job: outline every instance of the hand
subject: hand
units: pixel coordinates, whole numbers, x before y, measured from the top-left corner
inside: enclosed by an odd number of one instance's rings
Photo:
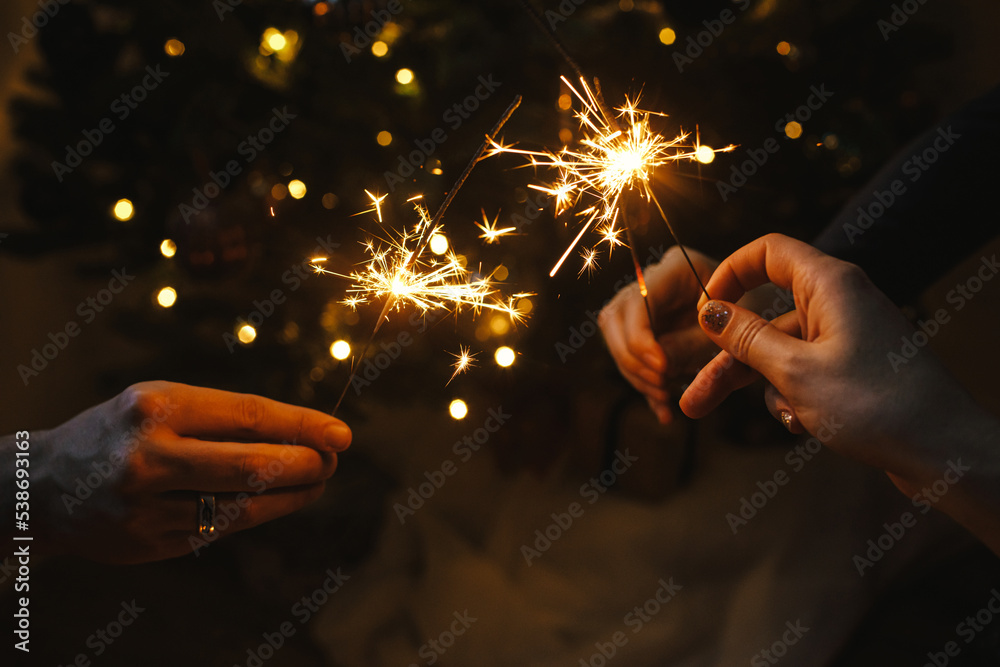
[[[610,352],[623,376],[644,395],[660,422],[666,424],[672,420],[668,383],[682,377],[692,377],[719,349],[699,327],[695,307],[702,290],[678,246],[670,249],[659,262],[644,273],[654,318],[656,335],[650,325],[649,317],[637,283],[633,283],[621,290],[602,311],[598,321]],[[692,261],[704,280],[718,264],[699,252],[687,249]]]
[[[858,267],[832,258],[805,244],[780,235],[770,235],[746,245],[721,263],[706,288],[718,300],[701,304],[699,320],[707,335],[724,350],[696,376],[679,404],[687,415],[698,419],[711,411],[732,391],[751,382],[759,371],[774,387],[766,393],[767,407],[777,418],[783,410],[791,415],[791,430],[801,432],[803,428],[843,454],[887,471],[899,488],[909,495],[941,478],[949,459],[962,454],[966,461],[991,457],[977,447],[992,427],[965,392],[927,349],[910,358],[890,358],[915,331],[895,306],[868,279]],[[769,322],[734,304],[746,291],[769,280],[793,292],[797,310]],[[974,447],[963,439],[977,441]]]
[[[191,537],[203,539],[197,532],[197,500],[200,492],[216,494],[218,535],[243,530],[297,510],[317,499],[337,466],[337,453],[349,447],[352,433],[344,423],[323,413],[254,396],[164,382],[147,382],[133,385],[118,396],[83,413],[51,431],[31,435],[33,508],[44,498],[43,516],[49,544],[63,551],[106,562],[133,563],[177,556],[192,551]]]

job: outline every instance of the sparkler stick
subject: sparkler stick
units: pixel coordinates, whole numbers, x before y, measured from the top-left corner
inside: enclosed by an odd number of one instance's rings
[[[440,222],[451,203],[487,149],[520,104],[522,97],[518,95],[490,131],[448,193],[433,217],[429,217],[425,208],[416,205],[421,218],[417,241],[412,251],[406,248],[406,234],[393,248],[402,255],[400,264],[389,266],[386,262],[389,253],[382,251],[375,252],[371,241],[368,248],[375,254],[366,274],[355,273],[348,277],[362,280],[365,286],[357,291],[387,294],[385,302],[366,344],[352,365],[352,371],[331,414],[335,416],[384,322],[402,296],[425,309],[442,306],[446,300],[455,303],[457,309],[463,304],[470,305],[476,310],[487,308],[505,312],[516,320],[522,316],[514,307],[514,299],[524,295],[515,295],[507,305],[486,303],[484,299],[492,294],[488,278],[457,285],[443,282],[465,272],[453,255],[447,263],[421,276],[418,285],[424,287],[423,293],[413,289],[413,285],[396,285],[405,276],[412,279],[411,269],[418,266],[433,234],[440,229]],[[472,364],[472,355],[461,349],[456,370],[449,381]],[[381,198],[369,193],[381,223]],[[363,297],[350,297],[348,303],[355,306],[363,301]],[[314,269],[321,273],[333,273],[315,265]]]
[[[577,114],[586,137],[580,141],[581,149],[575,151],[565,148],[559,153],[522,151],[495,144],[494,152],[515,152],[530,156],[532,165],[552,166],[560,171],[560,180],[552,187],[534,187],[556,198],[556,214],[578,201],[585,191],[598,198],[599,203],[579,214],[586,217],[576,237],[556,264],[550,275],[554,275],[588,230],[595,227],[612,248],[616,243],[615,211],[620,210],[641,293],[652,326],[652,311],[641,265],[638,260],[633,231],[620,199],[624,191],[636,188],[647,201],[653,200],[671,236],[680,249],[706,297],[710,297],[686,249],[680,240],[649,185],[650,173],[655,167],[672,160],[699,159],[704,148],[697,137],[691,152],[680,152],[670,155],[669,151],[687,138],[686,133],[669,141],[649,128],[649,116],[662,114],[639,110],[637,102],[627,100],[617,116],[606,105],[597,78],[592,91],[578,65],[556,35],[552,27],[546,24],[528,0],[519,0],[520,5],[577,75],[583,90],[583,95],[563,76],[563,81],[583,105],[583,110]],[[592,252],[584,257],[588,268],[594,256]],[[733,150],[733,145],[719,151]]]

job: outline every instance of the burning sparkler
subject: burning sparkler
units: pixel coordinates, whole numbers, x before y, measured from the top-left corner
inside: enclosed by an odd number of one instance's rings
[[[338,276],[353,281],[343,302],[351,308],[384,298],[384,305],[367,343],[355,364],[333,412],[336,413],[361,364],[389,313],[411,304],[422,312],[438,309],[450,309],[458,313],[464,306],[478,313],[485,309],[505,314],[517,323],[525,316],[515,305],[517,300],[530,294],[516,294],[503,301],[492,280],[492,276],[474,276],[449,248],[443,259],[425,256],[431,239],[443,232],[442,219],[451,202],[498,133],[520,103],[519,95],[491,131],[464,170],[433,217],[421,201],[422,196],[411,198],[418,219],[411,231],[394,232],[385,229],[382,214],[382,205],[387,195],[379,195],[366,191],[373,206],[362,213],[374,213],[379,223],[387,233],[387,238],[372,238],[364,243],[369,258],[362,269],[346,274],[336,273],[322,266],[323,257],[312,261],[314,271]],[[473,355],[461,350],[452,379],[471,365]],[[497,230],[492,230],[497,237],[508,230]]]
[[[587,206],[576,215],[583,218],[578,233],[551,270],[550,276],[554,276],[588,231],[593,229],[600,238],[591,250],[583,252],[585,270],[592,268],[599,244],[606,243],[610,254],[614,247],[623,244],[619,237],[623,232],[631,238],[631,230],[625,217],[623,197],[633,189],[645,200],[654,202],[675,240],[680,244],[650,185],[656,167],[683,160],[707,162],[714,153],[732,151],[736,146],[715,149],[702,145],[697,133],[692,142],[690,132],[669,139],[653,130],[651,120],[666,114],[640,109],[638,96],[633,100],[628,98],[615,114],[607,109],[599,92],[595,92],[581,76],[579,91],[565,76],[563,82],[583,106],[576,114],[583,136],[575,147],[565,147],[558,152],[525,150],[493,141],[490,154],[511,153],[528,156],[531,165],[551,168],[558,171],[558,179],[552,185],[529,185],[555,199],[556,216],[583,203]],[[630,241],[641,289],[646,297],[642,273]]]

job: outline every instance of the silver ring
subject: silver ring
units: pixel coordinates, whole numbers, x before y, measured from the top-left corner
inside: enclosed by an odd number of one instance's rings
[[[211,535],[215,533],[216,528],[215,524],[216,502],[214,494],[200,494],[198,501],[198,532],[202,535]]]

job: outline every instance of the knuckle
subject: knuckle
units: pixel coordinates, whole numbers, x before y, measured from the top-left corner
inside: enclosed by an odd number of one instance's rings
[[[269,462],[265,456],[252,452],[246,452],[241,456],[237,472],[239,476],[238,483],[245,483],[254,478],[263,478]]]
[[[759,335],[765,327],[770,326],[766,321],[759,318],[756,318],[743,324],[736,333],[732,352],[737,359],[744,360],[748,359]]]
[[[266,411],[262,401],[259,397],[251,395],[244,395],[239,397],[233,407],[234,413],[234,419],[238,427],[248,431],[256,431],[264,424],[266,417]]]
[[[120,407],[130,421],[139,422],[153,413],[161,403],[165,390],[161,383],[155,382],[144,382],[131,385],[120,394],[118,399]]]

